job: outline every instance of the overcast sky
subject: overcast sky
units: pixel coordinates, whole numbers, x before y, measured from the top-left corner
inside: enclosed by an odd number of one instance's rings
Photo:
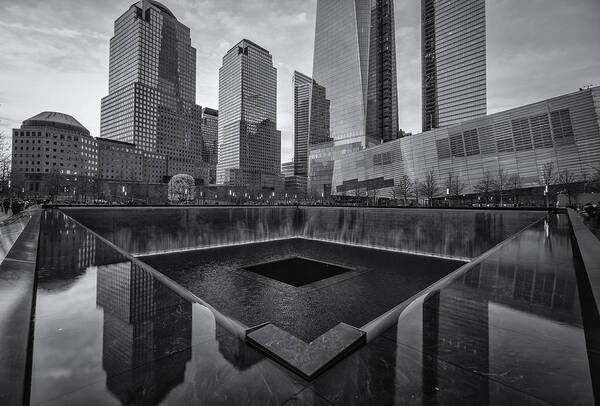
[[[0,0],[0,129],[8,132],[29,117],[46,110],[63,112],[72,115],[88,128],[94,136],[99,136],[100,99],[107,94],[109,41],[113,33],[113,22],[134,2],[125,0]],[[488,111],[492,113],[570,92],[589,84],[600,85],[600,0],[488,0],[487,5],[488,45]],[[283,131],[282,160],[287,162],[292,157],[291,77],[294,69],[310,75],[312,68],[316,0],[163,0],[180,21],[191,28],[192,45],[197,48],[197,103],[207,107],[218,108],[218,71],[224,53],[242,38],[251,39],[269,50],[278,69],[278,127]],[[396,0],[396,28],[400,127],[407,131],[420,132],[420,0]]]

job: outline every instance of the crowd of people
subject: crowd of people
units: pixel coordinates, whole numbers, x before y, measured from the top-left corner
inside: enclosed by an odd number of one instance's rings
[[[12,215],[16,215],[20,213],[24,210],[38,203],[33,200],[25,200],[14,198],[10,199],[5,197],[2,201],[0,209],[3,210],[0,212],[6,216]]]

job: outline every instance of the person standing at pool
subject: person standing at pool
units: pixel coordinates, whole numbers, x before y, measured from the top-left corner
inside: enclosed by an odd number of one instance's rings
[[[2,205],[4,209],[4,213],[7,214],[8,214],[8,210],[10,206],[10,203],[8,199],[4,199]]]

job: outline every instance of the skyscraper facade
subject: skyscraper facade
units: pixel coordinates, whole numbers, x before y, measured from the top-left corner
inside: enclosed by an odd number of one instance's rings
[[[432,129],[454,124],[487,114],[486,61],[486,31],[485,0],[459,0],[451,2],[439,0],[422,0],[422,127],[424,132]]]
[[[181,172],[193,175],[201,165],[201,130],[202,108],[195,104],[196,72],[196,50],[191,46],[190,29],[183,24],[160,2],[149,0],[142,0],[132,5],[129,10],[116,20],[114,36],[110,42],[109,93],[102,101],[101,112],[101,137],[133,144],[147,154],[163,156],[166,162],[164,176],[172,176]]]
[[[398,137],[398,117],[395,48],[394,6],[392,0],[318,0],[317,5],[313,76],[314,80],[325,88],[328,98],[331,102],[331,136],[337,144],[360,143],[363,147],[375,145]]]
[[[292,79],[293,95],[294,152],[294,175],[299,176],[308,176],[308,161],[309,145],[314,145],[330,141],[329,133],[330,119],[330,103],[326,96],[326,91],[324,87],[317,84],[312,78],[299,72],[295,71]]]
[[[218,155],[218,111],[210,108],[202,108],[202,162],[204,166],[203,176],[201,178],[202,184],[212,184],[216,183],[216,168]]]
[[[281,133],[276,129],[277,91],[277,74],[270,52],[245,38],[227,52],[223,59],[223,64],[219,71],[219,103],[217,183],[254,188],[282,188],[282,181],[280,172],[281,160]]]

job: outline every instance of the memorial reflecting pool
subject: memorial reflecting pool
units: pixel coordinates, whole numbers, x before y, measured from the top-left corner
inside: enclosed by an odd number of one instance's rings
[[[594,404],[592,372],[581,307],[577,263],[573,255],[567,215],[536,212],[418,211],[386,209],[332,209],[323,215],[318,208],[221,208],[217,209],[85,209],[45,210],[41,217],[29,392],[31,404],[254,404],[258,405],[489,404]],[[248,268],[295,257],[344,268],[293,284],[275,274],[277,267],[261,273]],[[278,344],[290,343],[290,349],[319,360],[335,339],[353,341],[308,378],[301,372],[311,370],[301,362],[289,365]],[[365,326],[381,323],[394,308],[394,320],[379,334]],[[261,340],[271,331],[281,339],[276,343]],[[444,241],[449,235],[470,236],[471,240]],[[407,249],[392,246],[409,239],[413,232],[413,240]],[[438,233],[426,230],[439,221]],[[334,221],[343,232],[332,234]],[[217,238],[211,247],[210,232]]]

